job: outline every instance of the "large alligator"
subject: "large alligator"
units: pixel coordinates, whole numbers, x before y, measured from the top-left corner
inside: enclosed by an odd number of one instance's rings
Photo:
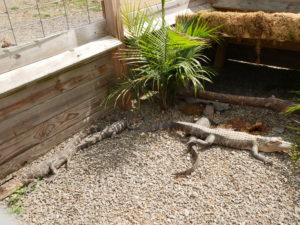
[[[151,129],[151,131],[161,129],[165,129],[180,130],[186,133],[202,139],[193,139],[188,142],[189,145],[199,144],[203,146],[208,146],[214,144],[220,145],[233,148],[246,150],[250,150],[255,158],[259,159],[265,163],[272,164],[272,161],[268,159],[257,151],[266,152],[287,152],[291,149],[292,145],[290,142],[285,141],[280,137],[269,137],[256,135],[252,135],[244,132],[240,132],[226,129],[212,128],[198,124],[186,122],[176,121],[172,121],[160,124]]]

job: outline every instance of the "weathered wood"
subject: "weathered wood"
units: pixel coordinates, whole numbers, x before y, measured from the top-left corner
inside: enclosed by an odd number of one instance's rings
[[[226,56],[227,42],[225,41],[223,42],[219,45],[218,45],[214,61],[214,67],[217,69],[221,69],[223,67],[225,60]]]
[[[266,48],[262,47],[260,55],[260,62],[261,64],[270,65],[293,69],[300,70],[299,57],[300,59],[300,51],[292,51],[273,48]],[[257,58],[254,46],[237,44],[229,44],[227,48],[226,58],[231,59],[243,61],[255,63],[257,62]],[[272,76],[271,73],[270,76]],[[296,45],[295,48],[296,50]]]
[[[100,105],[108,89],[104,88],[99,90],[96,96],[84,102],[79,105],[72,108],[48,120],[17,136],[5,142],[0,145],[0,165],[5,163],[14,157],[26,151],[32,147],[41,143],[56,134],[62,132],[67,128],[75,124],[84,119],[88,116],[104,108],[100,106]]]
[[[14,192],[20,188],[24,185],[24,182],[22,180],[15,178],[16,179],[12,179],[7,182],[2,186],[0,186],[0,200],[3,200],[14,193]]]
[[[62,132],[58,133],[39,144],[33,146],[29,149],[23,153],[18,155],[6,163],[1,165],[0,166],[0,179],[4,178],[7,175],[19,169],[28,163],[29,163],[48,152],[49,150],[77,132],[85,128],[94,123],[95,120],[97,120],[108,113],[111,109],[107,108],[96,112],[90,115],[87,115],[85,119],[80,121],[72,126],[68,127]]]
[[[87,100],[96,94],[100,88],[108,88],[108,84],[111,79],[109,75],[105,76],[100,76],[82,85],[62,93],[62,94],[50,99],[50,100],[37,105],[31,108],[20,113],[7,118],[7,119],[0,121],[0,127],[2,128],[0,131],[0,144],[14,137],[23,133],[41,123],[65,111],[70,108],[75,106]]]
[[[122,23],[120,12],[120,0],[104,0],[104,4],[105,8],[104,13],[104,18],[106,19],[107,27],[107,33],[119,39],[119,40],[123,40],[124,36],[123,28]]]
[[[188,91],[181,91],[179,96],[188,97],[196,97],[214,101],[245,106],[250,106],[270,109],[276,111],[286,112],[287,109],[296,105],[296,103],[277,98],[273,96],[268,98],[255,97],[241,96],[228,94],[224,94],[207,91],[197,91],[196,95],[194,92]],[[300,110],[299,110],[295,112],[295,113],[300,115]]]
[[[74,88],[99,76],[99,75],[104,76],[108,75],[112,73],[111,55],[105,55],[100,57],[96,60],[92,62],[82,66],[63,73],[56,74],[55,76],[36,82],[21,90],[8,96],[4,97],[0,99],[0,120],[12,115],[28,109],[36,105],[41,103],[42,101],[46,101],[66,91],[70,90]]]
[[[261,39],[261,48],[274,48],[283,50],[296,51],[300,51],[300,43],[298,42],[284,41],[278,41]],[[242,38],[224,37],[223,39],[229,43],[241,45],[254,46],[255,46],[257,40],[255,39]]]
[[[91,24],[75,29],[70,30],[66,32],[34,41],[28,44],[23,45],[9,48],[9,49],[0,49],[0,74],[16,69],[21,67],[53,56],[72,49],[79,46],[98,39],[106,35],[106,20],[102,20]]]
[[[22,172],[17,173],[15,177],[7,182],[2,184],[0,188],[0,201],[7,197],[11,194],[16,190],[22,186],[31,183],[36,178],[43,178],[49,175],[55,175],[57,170],[63,165],[71,160],[76,151],[82,149],[78,145],[82,140],[90,134],[90,129],[86,129],[76,134],[69,143],[66,144],[63,149],[59,151],[49,158],[39,163],[40,164],[33,165],[28,169]],[[100,132],[96,133],[99,141],[112,136],[125,130],[127,126],[127,121],[122,120],[106,127]]]
[[[100,55],[102,55],[115,49],[121,45],[120,41],[110,36],[107,36],[98,40],[73,49],[73,50],[68,51],[44,60],[31,64],[9,72],[5,73],[0,76],[0,96],[7,96],[11,92],[13,92],[17,89],[23,88],[24,86],[36,81],[44,79],[56,73],[63,72],[80,65],[85,64],[94,60]]]

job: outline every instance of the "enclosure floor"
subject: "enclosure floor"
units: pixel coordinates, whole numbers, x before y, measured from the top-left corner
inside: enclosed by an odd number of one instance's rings
[[[213,146],[204,152],[200,152],[201,166],[189,177],[177,178],[172,175],[191,166],[191,160],[188,154],[185,155],[187,138],[180,133],[160,131],[152,133],[142,133],[136,130],[124,132],[112,139],[107,139],[88,149],[78,152],[72,160],[68,169],[62,168],[54,180],[45,179],[39,182],[36,189],[30,193],[23,196],[17,204],[23,209],[20,218],[28,225],[65,225],[70,224],[75,225],[144,224],[168,224],[172,225],[189,224],[234,224],[253,225],[286,224],[293,225],[300,224],[300,176],[294,173],[288,156],[277,153],[264,154],[274,162],[274,166],[268,166],[253,158],[249,152],[217,146]],[[264,121],[271,129],[268,135],[288,138],[295,135],[294,131],[286,128],[283,133],[277,133],[286,126],[293,126],[296,116],[288,117],[272,111],[248,107],[232,106],[228,111],[216,114],[216,120],[221,123],[235,117],[242,117],[251,122],[259,120]],[[163,113],[159,111],[158,106],[152,103],[142,104],[142,110],[137,112],[129,112],[142,117],[141,126],[146,127],[156,123],[173,119],[191,121],[196,117],[183,115],[176,109]],[[118,111],[103,120],[104,125],[126,116],[123,112]],[[66,142],[47,154],[44,158],[53,154],[64,146]]]

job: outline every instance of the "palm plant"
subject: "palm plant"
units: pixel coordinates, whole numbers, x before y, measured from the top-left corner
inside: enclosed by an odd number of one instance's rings
[[[165,0],[162,0],[162,10],[161,17],[153,13],[148,9],[141,10],[138,8],[132,8],[128,4],[123,7],[121,11],[123,23],[128,33],[124,41],[126,47],[119,54],[120,59],[125,61],[128,65],[130,71],[122,77],[115,87],[111,89],[106,99],[105,103],[112,99],[118,100],[124,98],[129,92],[138,103],[141,97],[148,94],[154,90],[158,93],[160,105],[162,109],[167,109],[173,102],[176,94],[180,88],[186,87],[193,85],[195,92],[199,86],[203,88],[203,81],[211,82],[211,78],[213,74],[212,70],[208,67],[201,65],[208,60],[203,54],[203,50],[211,46],[206,38],[217,40],[217,36],[213,35],[213,31],[217,28],[210,29],[200,21],[187,23],[186,21],[178,22],[175,28],[171,28],[166,25],[165,14]]]
[[[300,136],[298,136],[293,138],[294,142],[294,144],[292,150],[291,150],[293,154],[292,157],[292,159],[296,161],[300,160]],[[292,113],[298,110],[300,110],[300,104],[297,105],[288,109],[287,111],[288,113]],[[296,131],[300,132],[300,127],[292,127],[292,129],[296,130]],[[294,92],[300,96],[300,91],[299,91]],[[295,122],[299,125],[300,125],[300,122],[298,121]],[[298,101],[300,101],[300,98],[299,98],[295,100]]]

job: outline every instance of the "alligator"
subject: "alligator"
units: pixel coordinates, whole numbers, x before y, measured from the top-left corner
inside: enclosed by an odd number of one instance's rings
[[[128,120],[123,119],[123,120],[118,121],[113,123],[112,125],[108,126],[104,129],[102,131],[94,133],[93,135],[83,140],[83,142],[79,144],[78,149],[82,150],[89,147],[106,138],[112,137],[113,138],[119,133],[120,133],[126,129],[132,129],[129,127],[130,121]]]
[[[194,136],[190,136],[189,139],[188,151],[191,155],[194,161],[192,167],[187,169],[184,171],[178,172],[173,175],[178,176],[182,176],[191,175],[196,169],[196,168],[200,166],[200,158],[199,158],[197,145],[198,144],[194,143],[198,138]],[[202,117],[194,123],[198,124],[202,126],[209,127],[211,126],[211,124],[208,118],[204,117]],[[200,149],[202,150],[206,150],[208,146],[204,146]]]
[[[268,159],[264,156],[257,152],[287,152],[291,149],[292,145],[290,142],[285,141],[280,137],[269,137],[249,134],[244,132],[240,132],[236,131],[218,128],[212,128],[204,126],[200,124],[191,123],[187,122],[175,121],[169,121],[171,122],[162,123],[148,131],[154,131],[159,129],[180,130],[190,135],[200,138],[201,139],[193,139],[188,142],[188,145],[192,145],[197,144],[204,146],[209,146],[215,144],[238,149],[246,150],[250,150],[255,158],[262,161],[267,164],[272,164],[272,161]]]

